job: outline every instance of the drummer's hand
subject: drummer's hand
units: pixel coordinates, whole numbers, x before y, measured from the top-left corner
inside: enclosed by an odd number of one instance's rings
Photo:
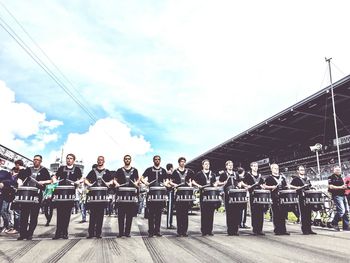
[[[4,184],[2,183],[0,183],[0,189],[4,187]]]
[[[114,183],[116,187],[119,187],[121,185],[119,183],[115,181]]]
[[[46,183],[43,181],[39,181],[37,182],[41,185],[44,185]]]
[[[347,185],[344,184],[342,187],[342,189],[347,189]]]

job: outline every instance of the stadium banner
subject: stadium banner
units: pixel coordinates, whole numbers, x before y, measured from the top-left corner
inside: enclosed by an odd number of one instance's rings
[[[270,161],[269,158],[264,158],[266,159],[263,159],[256,161],[259,166],[267,164],[269,164]]]
[[[345,144],[350,143],[350,135],[348,135],[338,138],[338,142],[340,146],[341,145]],[[337,140],[335,139],[333,139],[333,143],[335,147],[337,144]]]

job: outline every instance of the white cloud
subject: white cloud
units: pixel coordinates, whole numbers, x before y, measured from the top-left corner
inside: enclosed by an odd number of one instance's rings
[[[1,118],[0,141],[1,144],[27,156],[29,158],[39,150],[41,150],[50,142],[56,141],[58,135],[53,130],[64,123],[57,120],[46,120],[46,117],[44,113],[39,113],[29,105],[24,103],[19,103],[15,101],[15,93],[6,86],[5,82],[0,80],[0,104],[2,109]]]
[[[348,3],[340,1],[330,3],[323,1],[294,1],[291,5],[277,1],[183,1],[177,0],[164,2],[155,6],[135,1],[90,3],[62,5],[58,2],[38,2],[8,1],[8,5],[53,60],[77,85],[78,90],[93,108],[104,109],[108,115],[121,120],[120,108],[129,109],[152,120],[162,128],[162,132],[183,154],[193,157],[285,108],[328,84],[327,79],[322,83],[325,66],[324,56],[333,56],[336,64],[345,72],[350,72],[350,61],[348,29]],[[74,103],[55,88],[55,96],[45,96],[48,112],[52,111],[53,105],[65,114]],[[5,45],[13,63],[24,69],[37,69],[12,42]],[[43,86],[48,87],[48,80],[26,94],[36,101],[42,96]],[[36,131],[37,126],[28,124],[23,137]],[[334,81],[345,76],[338,71],[333,70]],[[39,114],[34,114],[34,120],[45,118]],[[157,142],[152,142],[152,147],[158,149]],[[70,136],[67,143],[74,145]],[[41,83],[40,75],[35,81]],[[17,92],[25,93],[18,87]],[[90,130],[88,134],[98,134]],[[80,138],[89,135],[79,134]],[[134,126],[138,125],[127,120]]]
[[[91,126],[87,132],[79,134],[77,133],[73,133],[69,134],[67,139],[63,146],[64,153],[63,156],[65,156],[69,153],[73,153],[77,156],[77,160],[82,160],[86,167],[86,173],[90,170],[92,165],[96,162],[98,156],[101,155],[105,157],[106,163],[106,167],[111,170],[115,170],[123,165],[122,159],[125,154],[130,154],[134,159],[133,166],[141,167],[140,172],[147,166],[150,161],[144,158],[148,153],[152,152],[151,144],[141,136],[132,135],[130,128],[126,125],[115,119],[109,118],[98,120],[95,124]],[[49,159],[54,160],[62,155],[60,151],[51,152]]]

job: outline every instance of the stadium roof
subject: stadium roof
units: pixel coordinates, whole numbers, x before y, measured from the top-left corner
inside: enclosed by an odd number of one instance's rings
[[[236,165],[248,166],[250,162],[261,160],[268,158],[270,163],[274,162],[278,163],[303,156],[311,154],[309,146],[319,142],[331,151],[333,144],[333,140],[336,136],[334,127],[332,103],[331,86],[329,86],[291,106],[247,130],[237,135],[188,162],[187,167],[196,170],[201,170],[201,161],[204,159],[209,159],[213,170],[223,169],[226,160],[233,160]],[[350,135],[350,75],[333,84],[333,89],[335,96],[335,104],[337,117],[338,135],[340,137]],[[343,144],[340,151],[344,152],[345,148]]]

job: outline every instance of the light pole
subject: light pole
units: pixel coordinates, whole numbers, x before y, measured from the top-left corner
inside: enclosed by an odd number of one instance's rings
[[[309,146],[311,151],[316,153],[317,165],[318,171],[318,175],[320,178],[320,168],[319,155],[318,153],[321,149],[322,151],[322,144],[318,143],[317,143],[313,146]]]

